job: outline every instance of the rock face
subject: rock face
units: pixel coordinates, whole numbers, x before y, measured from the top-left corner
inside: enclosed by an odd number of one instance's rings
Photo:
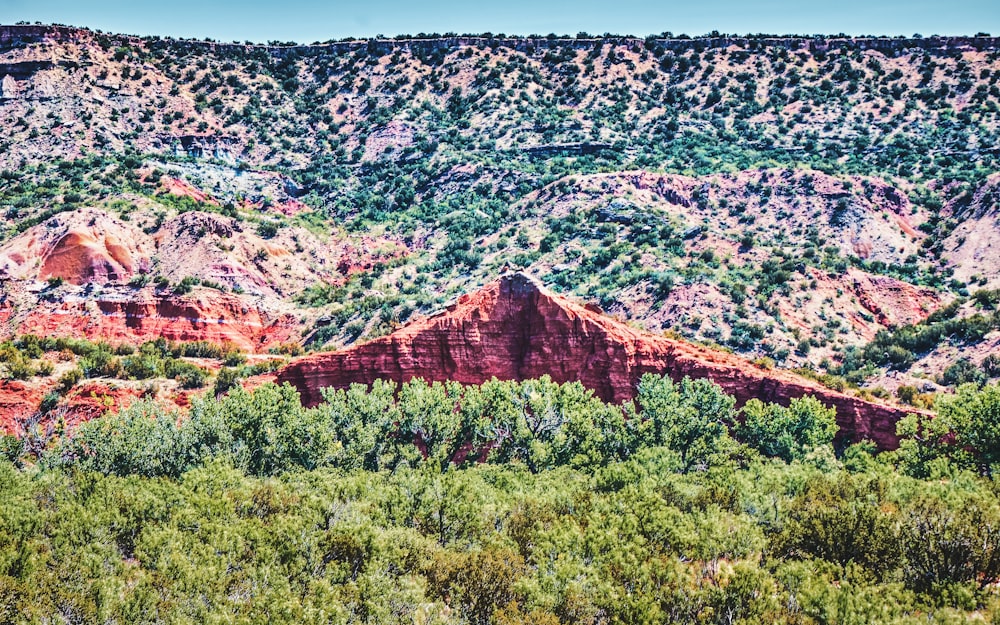
[[[7,434],[16,434],[18,430],[18,424],[30,415],[35,412],[42,399],[42,393],[23,382],[11,380],[1,380],[0,385],[0,435]]]
[[[45,396],[56,389],[55,380],[36,380],[27,382],[0,380],[0,435],[22,436],[36,427],[40,433],[51,432],[58,426],[72,429],[89,420],[124,409],[143,395],[143,390],[134,386],[130,387],[99,381],[87,381],[72,389],[66,396],[66,400],[58,407],[47,412],[42,412],[40,406]]]
[[[161,337],[177,341],[232,342],[245,351],[262,351],[277,343],[298,340],[302,334],[292,304],[283,298],[319,282],[334,283],[344,278],[337,268],[349,254],[313,237],[307,231],[284,228],[269,240],[247,231],[238,219],[204,211],[187,211],[158,225],[153,235],[134,225],[142,219],[124,221],[114,214],[98,208],[83,208],[57,214],[0,245],[0,338],[21,334],[77,336],[131,344]],[[205,285],[185,294],[175,286],[186,280],[197,279]],[[364,266],[369,267],[386,260],[377,257]]]
[[[481,383],[491,378],[522,380],[548,375],[557,382],[579,381],[607,402],[622,402],[633,398],[642,374],[659,373],[678,380],[686,376],[711,379],[743,404],[751,398],[786,404],[793,398],[810,395],[836,407],[842,440],[872,439],[882,448],[896,448],[895,423],[908,412],[903,409],[872,403],[824,387],[808,379],[784,371],[764,370],[734,355],[643,332],[552,293],[522,273],[508,274],[477,292],[463,296],[440,314],[417,321],[390,335],[348,349],[297,359],[278,374],[278,382],[290,382],[298,389],[306,406],[322,402],[322,387],[344,388],[353,383],[369,384],[380,378],[402,382],[419,376],[428,380],[453,380],[470,384]]]
[[[95,209],[84,209],[78,211],[57,215],[47,220],[43,226],[34,228],[0,247],[0,273],[19,279],[38,280],[58,278],[75,285],[126,281],[135,273],[148,270],[150,257],[155,251],[153,243],[142,231]]]
[[[200,289],[185,295],[157,292],[149,288],[138,291],[119,289],[107,289],[97,298],[77,298],[52,305],[38,305],[19,322],[17,333],[59,336],[79,336],[116,343],[136,343],[161,337],[174,341],[210,341],[218,344],[231,343],[242,350],[250,352],[264,351],[271,345],[288,341],[296,335],[294,318],[287,314],[273,313],[238,295],[223,293],[210,289]]]

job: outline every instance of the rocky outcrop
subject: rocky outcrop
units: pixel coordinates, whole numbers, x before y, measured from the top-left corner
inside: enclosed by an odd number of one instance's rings
[[[38,389],[21,381],[7,380],[0,380],[0,435],[7,434],[17,434],[20,424],[31,415],[36,412],[38,406],[42,399],[43,395]]]
[[[207,341],[219,344],[231,343],[242,350],[251,352],[266,351],[268,346],[291,340],[296,334],[295,318],[290,315],[271,313],[241,296],[223,293],[210,289],[197,289],[189,294],[158,293],[149,288],[141,291],[109,290],[94,298],[79,297],[49,305],[39,305],[22,319],[17,328],[17,333],[59,336],[82,336],[96,340],[132,344],[161,337],[174,341]]]
[[[72,430],[86,421],[124,409],[146,393],[142,388],[103,381],[86,381],[68,392],[56,408],[44,411],[40,408],[44,397],[57,390],[54,379],[48,380],[37,379],[27,382],[0,380],[0,435],[24,436],[34,430],[41,435],[51,435],[61,428]]]
[[[787,372],[761,369],[734,355],[643,332],[552,293],[522,273],[508,274],[477,292],[463,296],[440,314],[417,321],[390,335],[348,349],[297,359],[278,374],[278,382],[290,382],[298,389],[305,404],[314,405],[322,401],[322,387],[344,388],[353,383],[369,384],[379,378],[402,382],[419,376],[428,380],[453,380],[472,385],[492,378],[522,380],[548,375],[557,382],[580,381],[607,402],[622,402],[633,398],[641,375],[656,372],[678,380],[686,376],[711,379],[736,398],[740,405],[753,398],[786,404],[793,398],[810,394],[835,407],[843,440],[873,439],[882,449],[896,447],[895,424],[907,411],[890,406],[872,403],[828,389],[808,379]]]
[[[859,304],[872,315],[879,326],[892,327],[917,323],[924,319],[941,305],[941,297],[933,288],[916,286],[888,276],[879,276],[852,268],[848,270],[845,278],[850,284]]]
[[[0,250],[0,272],[15,278],[29,280],[44,280],[55,278],[76,285],[127,281],[135,273],[147,271],[150,265],[149,257],[155,252],[152,240],[140,230],[96,209],[84,209],[57,215],[6,243]]]
[[[971,197],[960,196],[946,206],[946,213],[959,219],[958,225],[943,243],[943,257],[953,265],[955,278],[967,282],[978,282],[987,288],[1000,288],[1000,202],[1000,172],[992,175]]]

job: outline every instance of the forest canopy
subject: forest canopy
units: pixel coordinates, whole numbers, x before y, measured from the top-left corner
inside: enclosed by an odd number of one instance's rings
[[[271,384],[196,401],[184,416],[145,402],[86,424],[47,449],[31,452],[31,437],[3,439],[0,474],[0,622],[536,623],[687,622],[735,623],[948,622],[1000,614],[1000,503],[992,473],[1000,389],[965,387],[933,422],[915,417],[901,424],[902,449],[879,454],[865,441],[834,452],[834,411],[807,397],[782,406],[753,402],[743,408],[705,379],[673,381],[653,375],[643,378],[635,404],[608,406],[577,383],[491,381],[477,386],[416,381],[327,391],[325,404],[303,409],[293,388]]]

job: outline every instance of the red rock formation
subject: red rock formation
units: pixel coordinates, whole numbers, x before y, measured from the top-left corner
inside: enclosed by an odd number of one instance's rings
[[[59,413],[68,428],[72,429],[85,422],[104,415],[116,413],[128,407],[142,395],[142,390],[96,381],[86,382],[73,389],[67,396],[65,405]]]
[[[72,389],[58,408],[45,414],[39,412],[44,396],[56,389],[53,383],[28,383],[16,381],[0,381],[0,435],[6,434],[21,436],[35,426],[42,432],[51,431],[58,425],[72,429],[89,420],[111,413],[115,413],[127,407],[144,393],[141,389],[99,381],[87,381]]]
[[[106,340],[112,343],[136,343],[161,337],[175,341],[207,341],[219,344],[230,342],[245,351],[254,352],[264,350],[270,345],[289,341],[295,333],[295,319],[288,315],[272,315],[237,295],[223,293],[209,289],[197,289],[189,295],[156,294],[145,291],[118,298],[104,296],[95,300],[82,299],[59,303],[53,307],[39,306],[30,312],[17,327],[17,333],[60,336],[82,336],[96,340]]]
[[[557,382],[580,381],[605,401],[622,402],[633,398],[640,377],[647,372],[667,375],[676,380],[686,376],[711,379],[736,398],[740,405],[752,398],[787,404],[790,399],[810,394],[836,407],[842,437],[852,440],[872,439],[882,448],[896,447],[895,424],[907,411],[835,392],[810,380],[784,371],[763,370],[732,354],[712,350],[638,330],[553,294],[523,274],[511,274],[459,299],[444,312],[413,323],[392,334],[342,351],[299,358],[278,374],[278,382],[291,382],[299,391],[306,406],[320,403],[322,387],[344,388],[353,383],[369,384],[379,378],[402,382],[418,376],[428,380],[453,380],[474,385],[492,378],[520,380],[548,375]]]
[[[88,208],[57,215],[4,244],[0,249],[0,275],[5,274],[11,278],[25,280],[42,280],[58,278],[75,285],[94,283],[124,282],[136,273],[148,270],[151,256],[155,250],[152,240],[140,230],[99,210]]]
[[[106,282],[127,280],[133,274],[133,262],[128,250],[112,237],[97,240],[87,232],[71,231],[61,238],[45,258],[39,273],[39,278],[46,279],[53,277],[61,278],[73,284],[84,284],[88,282]]]
[[[18,424],[35,412],[43,396],[39,389],[19,381],[3,380],[0,383],[0,434],[15,434],[19,432]]]
[[[849,269],[847,275],[854,293],[862,307],[870,312],[880,326],[889,327],[918,323],[924,319],[941,305],[941,296],[932,288],[915,286],[891,277],[871,274],[855,269]]]
[[[206,193],[198,189],[189,183],[181,179],[174,177],[163,177],[161,180],[161,188],[163,192],[174,196],[191,198],[197,202],[215,205],[219,204],[218,200]]]

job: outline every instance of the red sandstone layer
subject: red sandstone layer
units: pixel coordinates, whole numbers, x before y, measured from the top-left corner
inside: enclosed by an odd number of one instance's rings
[[[443,313],[417,321],[388,336],[336,352],[309,356],[296,360],[279,373],[278,382],[288,381],[298,389],[306,406],[319,404],[323,387],[345,388],[353,383],[371,384],[376,378],[403,382],[416,377],[476,384],[492,378],[522,380],[548,375],[557,382],[580,381],[605,401],[619,403],[633,398],[641,375],[656,372],[678,380],[684,377],[708,378],[736,397],[739,406],[752,398],[785,404],[797,396],[814,395],[824,403],[835,406],[842,437],[849,440],[872,439],[882,448],[896,448],[895,423],[908,412],[900,408],[873,403],[829,389],[809,379],[784,371],[764,370],[734,355],[643,332],[551,293],[523,274],[510,274],[460,299]]]
[[[175,295],[133,294],[134,299],[100,299],[95,302],[88,300],[60,303],[52,307],[39,307],[28,314],[18,327],[18,333],[45,336],[78,336],[115,343],[136,343],[161,337],[174,341],[209,341],[219,344],[232,343],[242,350],[252,352],[263,351],[268,346],[290,340],[294,334],[294,319],[287,316],[272,316],[237,296],[199,288],[195,293],[182,296]]]

